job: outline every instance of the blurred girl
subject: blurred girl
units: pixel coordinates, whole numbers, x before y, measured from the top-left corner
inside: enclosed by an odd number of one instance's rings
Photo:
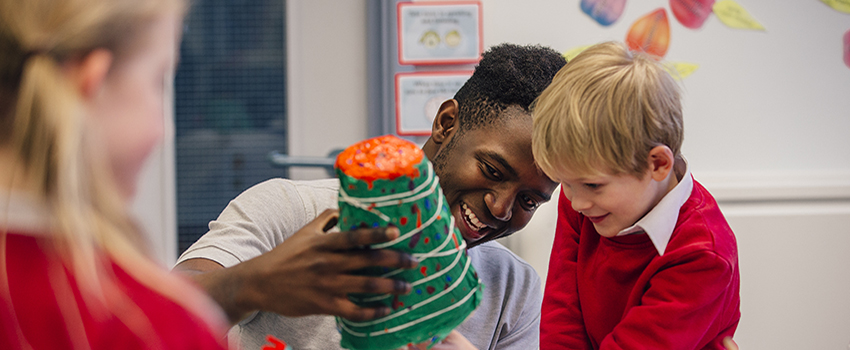
[[[222,348],[224,330],[220,310],[194,287],[170,275],[145,257],[143,240],[126,209],[134,193],[140,167],[163,134],[163,90],[173,72],[186,3],[176,0],[0,0],[0,348],[13,349]]]

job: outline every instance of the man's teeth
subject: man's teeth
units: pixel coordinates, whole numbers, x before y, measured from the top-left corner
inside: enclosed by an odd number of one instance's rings
[[[477,217],[468,207],[465,203],[462,206],[466,217],[468,222],[471,224],[476,231],[480,231],[488,226],[484,224],[480,222],[480,221]]]

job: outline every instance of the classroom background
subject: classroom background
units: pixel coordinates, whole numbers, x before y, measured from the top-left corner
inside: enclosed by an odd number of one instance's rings
[[[842,39],[850,28],[850,14],[839,12],[818,0],[783,2],[764,0],[737,0],[766,29],[762,30],[733,29],[710,16],[699,30],[685,28],[673,17],[668,0],[628,1],[619,20],[604,27],[580,11],[579,0],[481,0],[483,48],[504,42],[544,45],[562,51],[607,40],[624,40],[629,27],[639,18],[661,7],[667,10],[671,35],[666,61],[694,63],[699,68],[682,80],[686,136],[683,149],[695,177],[714,194],[738,238],[741,278],[742,318],[735,338],[742,349],[846,349],[850,342],[850,136],[850,66],[844,64]],[[146,166],[134,209],[152,240],[157,259],[170,267],[185,239],[191,240],[241,190],[272,175],[304,180],[329,177],[324,168],[268,166],[268,151],[275,150],[296,157],[325,158],[335,150],[385,131],[379,119],[384,118],[393,92],[387,90],[393,72],[435,68],[413,68],[384,63],[395,44],[387,37],[397,1],[276,0],[255,11],[264,14],[264,20],[251,19],[250,6],[237,2],[241,12],[216,8],[217,1],[197,1],[185,30],[181,68],[167,104],[168,136]],[[555,200],[541,207],[529,227],[502,242],[534,266],[545,281],[557,207]],[[203,79],[207,72],[229,71],[238,63],[249,64],[255,78],[224,78],[225,88],[209,91],[218,103],[204,107],[225,116],[226,124],[205,125],[199,95],[183,101],[188,92],[215,85]],[[244,23],[281,23],[279,27],[246,34],[262,38],[260,53],[242,49],[237,57],[210,64],[200,61],[243,44],[237,31],[228,31],[217,25],[229,20]],[[257,113],[259,103],[277,106]],[[241,116],[260,116],[246,125]],[[212,179],[196,180],[195,175],[215,175]],[[254,90],[262,90],[264,98],[255,97]],[[471,69],[471,65],[460,65],[451,69]]]

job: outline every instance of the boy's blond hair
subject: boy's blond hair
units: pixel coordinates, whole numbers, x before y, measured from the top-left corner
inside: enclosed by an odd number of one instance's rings
[[[558,175],[567,169],[577,174],[596,175],[604,173],[640,176],[646,171],[648,152],[656,146],[667,145],[678,159],[683,138],[683,126],[679,87],[664,66],[652,57],[644,53],[630,51],[623,43],[606,42],[592,46],[577,56],[558,72],[553,81],[537,100],[533,110],[533,153],[536,161],[548,176],[559,182]]]

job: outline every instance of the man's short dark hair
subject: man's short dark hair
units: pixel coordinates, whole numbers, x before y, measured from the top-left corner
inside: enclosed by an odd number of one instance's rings
[[[564,57],[553,49],[537,45],[524,46],[512,44],[499,44],[486,51],[471,77],[454,96],[459,105],[458,119],[459,123],[459,132],[492,124],[501,115],[501,111],[514,104],[529,112],[530,105],[550,83],[555,75],[566,63]]]

